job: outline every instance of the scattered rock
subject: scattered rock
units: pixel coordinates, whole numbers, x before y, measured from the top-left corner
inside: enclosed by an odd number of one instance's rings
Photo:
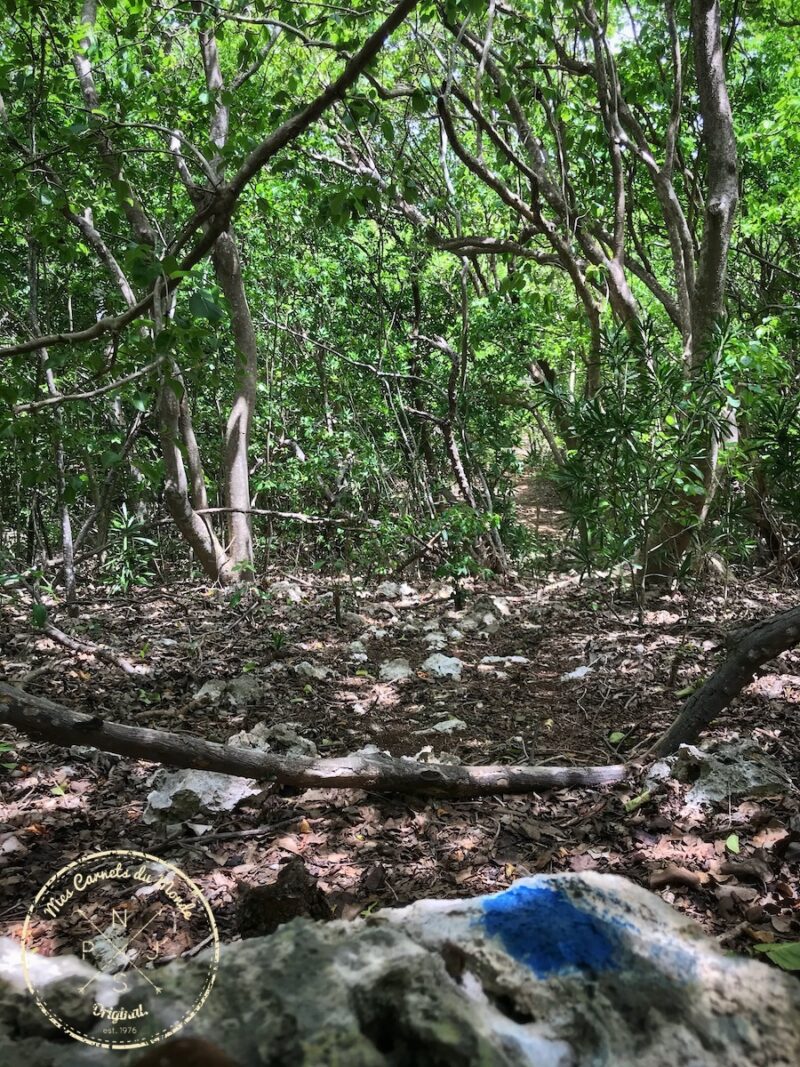
[[[370,626],[359,638],[360,642],[365,642],[376,639],[378,640],[386,637],[388,632],[386,629],[374,626]]]
[[[560,680],[565,681],[579,680],[585,677],[594,671],[593,667],[585,665],[581,665],[573,670],[561,675]]]
[[[473,601],[470,605],[470,613],[474,615],[482,615],[488,613],[496,617],[507,618],[511,616],[511,610],[506,598],[488,594],[482,594]]]
[[[438,651],[446,647],[447,640],[444,634],[438,630],[431,630],[425,634],[423,639],[425,643],[430,649]]]
[[[414,676],[414,672],[410,666],[409,661],[401,657],[382,663],[379,670],[379,678],[383,681],[402,681]]]
[[[415,731],[416,736],[431,733],[450,734],[467,729],[467,723],[455,717],[451,717],[437,723],[423,730]]]
[[[366,605],[370,615],[374,616],[383,614],[389,616],[389,623],[398,618],[399,614],[397,608],[387,600],[373,605]]]
[[[238,677],[229,681],[227,689],[228,699],[235,705],[244,705],[257,702],[262,696],[262,689],[258,679],[248,672]]]
[[[509,656],[486,656],[481,659],[480,663],[484,665],[500,665],[504,666],[513,665],[526,665],[530,663],[529,659],[525,657],[517,655],[511,655]]]
[[[297,584],[287,580],[280,580],[273,583],[269,588],[269,592],[274,598],[287,601],[293,603],[300,603],[303,599],[303,593],[301,587]]]
[[[456,766],[461,764],[460,758],[454,754],[442,751],[437,755],[431,745],[425,745],[419,752],[414,755],[413,761],[432,764],[452,765]]]
[[[314,742],[298,733],[298,723],[280,723],[271,725],[260,721],[249,731],[241,731],[231,736],[226,743],[230,745],[296,756],[317,756],[318,751]]]
[[[495,679],[505,680],[510,677],[508,672],[486,664],[479,664],[477,669],[480,673],[487,674],[491,674]]]
[[[752,797],[783,794],[793,787],[787,773],[765,753],[752,738],[739,741],[719,743],[701,747],[682,745],[678,753],[667,761],[671,763],[673,777],[680,781],[694,783],[686,796],[688,802],[697,805],[726,803]]]
[[[375,591],[375,596],[387,600],[411,597],[415,596],[415,590],[405,583],[397,583],[385,581],[379,585]]]
[[[224,1042],[226,1054],[244,1067],[283,1063],[304,1067],[339,1064],[387,1067],[401,1063],[474,1067],[594,1067],[600,1060],[616,1067],[662,1067],[666,1065],[774,1067],[800,1062],[800,987],[795,978],[754,959],[734,956],[703,936],[698,926],[653,894],[618,877],[590,872],[530,877],[495,896],[421,901],[404,908],[380,910],[363,919],[315,923],[302,918],[280,926],[272,935],[223,945],[214,990],[184,1035]],[[18,966],[18,943],[6,938],[0,997],[0,1059],[32,1067],[98,1067],[108,1062],[107,1051],[65,1042],[32,1005]],[[159,1026],[159,1005],[190,996],[206,958],[196,957],[158,969],[160,993],[134,974],[118,1006],[144,1005],[143,1040],[148,1025]],[[76,987],[87,985],[87,965],[59,956],[36,960],[38,985],[51,973]],[[115,1052],[115,1064],[132,1067],[140,1053]],[[304,877],[295,862],[285,881]],[[85,990],[87,1015],[97,986]]]
[[[259,795],[263,792],[255,780],[213,772],[190,769],[173,772],[160,771],[156,777],[156,788],[148,796],[142,819],[145,823],[178,823],[194,819],[199,814],[209,815],[233,810],[240,802]]]
[[[192,703],[218,703],[223,697],[227,688],[227,682],[224,680],[215,679],[207,682],[197,691],[192,699]]]
[[[332,676],[333,672],[327,667],[315,665],[307,661],[302,661],[294,667],[296,673],[302,677],[317,681],[323,681]]]
[[[460,680],[462,671],[464,664],[458,657],[449,657],[437,652],[429,656],[421,665],[421,669],[435,677],[444,678],[451,678],[456,680]]]
[[[254,675],[246,673],[234,679],[213,679],[205,683],[193,698],[193,703],[202,703],[215,704],[224,703],[236,707],[258,702],[263,696],[262,686]]]
[[[499,628],[499,622],[493,614],[487,612],[485,613],[471,613],[463,617],[460,621],[459,625],[461,630],[465,632],[477,632],[488,636],[494,634]]]

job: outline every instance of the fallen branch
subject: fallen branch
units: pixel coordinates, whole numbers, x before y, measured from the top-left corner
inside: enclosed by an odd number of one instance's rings
[[[794,607],[758,623],[735,635],[732,649],[727,657],[705,684],[690,696],[672,725],[653,750],[655,755],[661,757],[676,751],[681,744],[691,744],[725,707],[752,681],[757,669],[784,651],[800,643],[800,607]]]
[[[51,624],[46,624],[43,628],[43,632],[57,642],[72,651],[98,658],[120,669],[128,675],[137,676],[145,675],[150,673],[150,668],[143,664],[135,664],[122,655],[114,652],[106,647],[84,639],[75,638]]]
[[[0,721],[17,728],[29,736],[64,746],[83,745],[122,755],[183,768],[201,769],[302,787],[361,788],[378,792],[463,797],[509,793],[526,793],[552,788],[603,785],[621,780],[626,775],[626,766],[587,767],[461,766],[422,764],[408,759],[356,754],[337,759],[283,756],[206,741],[191,734],[167,732],[103,721],[100,717],[82,714],[0,682]]]

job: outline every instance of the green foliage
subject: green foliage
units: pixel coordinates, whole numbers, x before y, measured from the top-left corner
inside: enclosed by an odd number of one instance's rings
[[[798,542],[800,431],[797,225],[800,220],[800,65],[790,0],[750,5],[728,52],[728,78],[736,131],[742,195],[727,268],[728,316],[707,366],[687,374],[680,332],[659,288],[676,304],[673,258],[651,178],[637,151],[623,145],[629,285],[645,326],[636,341],[622,332],[608,296],[609,266],[586,253],[599,246],[607,257],[614,228],[615,179],[596,81],[561,62],[565,48],[583,61],[593,53],[586,23],[572,5],[546,0],[494,12],[492,38],[498,80],[462,45],[487,34],[487,3],[423,3],[339,104],[268,162],[238,200],[233,221],[257,343],[259,384],[250,443],[251,493],[259,508],[336,519],[326,527],[254,517],[258,561],[289,549],[327,566],[338,557],[367,572],[389,571],[435,537],[423,561],[456,580],[488,571],[490,538],[500,537],[514,564],[535,569],[553,564],[552,548],[519,525],[513,501],[522,444],[533,440],[537,467],[556,478],[573,523],[570,561],[584,571],[625,561],[637,567],[671,527],[695,528],[694,545],[744,565],[768,550],[766,525],[787,556]],[[26,339],[30,332],[30,265],[37,263],[39,319],[43,333],[82,328],[126,307],[116,276],[75,218],[89,218],[139,298],[161,277],[179,283],[171,311],[79,347],[51,345],[47,365],[60,394],[104,393],[48,407],[41,357],[29,353],[5,361],[0,393],[0,513],[3,554],[16,574],[59,552],[63,505],[100,545],[111,516],[103,579],[120,590],[152,580],[154,547],[143,525],[163,517],[164,444],[157,403],[163,382],[191,417],[211,505],[225,505],[226,424],[243,365],[231,306],[209,257],[185,268],[184,226],[211,194],[209,170],[230,179],[249,153],[341,71],[341,60],[376,28],[383,11],[360,0],[350,5],[256,4],[262,23],[225,17],[236,5],[178,5],[167,10],[135,0],[108,0],[89,36],[72,7],[47,0],[0,15],[0,93],[5,103],[0,212],[0,345]],[[632,9],[608,4],[607,38],[625,95],[661,162],[673,98],[664,5],[646,0]],[[692,71],[688,5],[674,5],[685,71],[675,188],[699,248],[707,174]],[[594,329],[547,226],[574,252],[606,331],[598,391],[586,387]],[[518,106],[570,206],[566,220],[553,207],[552,190],[532,182],[514,115]],[[483,161],[495,184],[487,184],[441,134],[436,97],[450,84],[447,101],[466,152]],[[84,107],[71,59],[80,48],[97,71],[98,107]],[[215,34],[224,90],[209,90],[200,51],[200,31]],[[723,434],[735,412],[739,438],[723,446],[712,500],[706,468],[710,440]],[[453,503],[458,481],[449,439],[455,442],[477,504]],[[128,216],[136,199],[156,232],[155,247],[131,228]],[[454,244],[472,234],[515,251],[461,253]],[[208,140],[217,106],[227,108],[228,138],[221,148]],[[172,131],[178,129],[190,188],[177,176]],[[166,557],[186,561],[175,535],[162,539]],[[527,215],[496,192],[499,181],[525,202]],[[530,368],[546,362],[553,381],[542,385]],[[475,108],[492,121],[493,133],[475,127]],[[111,146],[122,171],[113,174],[103,147]],[[562,467],[551,461],[551,442],[567,456]],[[224,518],[206,519],[225,542]],[[475,96],[467,109],[454,89]],[[273,40],[270,18],[286,26]]]
[[[800,971],[800,942],[785,942],[772,944],[763,944],[755,946],[756,951],[763,953],[774,963],[786,971]]]
[[[113,592],[125,592],[133,586],[148,586],[155,576],[152,565],[153,551],[157,546],[157,542],[143,534],[141,522],[136,515],[129,512],[124,502],[116,514],[112,515],[108,547],[103,572],[104,579]]]

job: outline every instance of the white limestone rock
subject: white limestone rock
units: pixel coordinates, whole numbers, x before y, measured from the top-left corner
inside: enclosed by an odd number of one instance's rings
[[[398,658],[384,662],[379,669],[379,678],[383,681],[404,681],[414,676],[414,672],[407,659],[402,658]]]
[[[460,680],[464,665],[463,661],[456,657],[450,657],[437,652],[429,656],[421,665],[421,669],[431,675],[438,678]]]
[[[213,993],[183,1033],[223,1044],[226,1054],[243,1067],[291,1064],[295,1067],[379,1067],[453,1065],[472,1067],[792,1067],[800,1061],[800,982],[754,959],[732,955],[657,896],[621,878],[588,872],[530,877],[495,895],[464,899],[423,900],[404,908],[379,910],[365,919],[321,923],[295,919],[269,936],[223,945]],[[45,1023],[19,978],[19,944],[8,939],[0,945],[0,1062],[35,1067],[105,1067],[108,1051],[65,1041],[62,1033]],[[145,1023],[157,1026],[168,1005],[191,998],[208,962],[201,955],[157,969],[159,991],[134,973],[119,1006],[143,1005]],[[66,970],[63,957],[36,961],[40,971],[54,971],[77,991],[88,984],[85,964]],[[114,1051],[114,1064],[132,1067],[142,1050]],[[95,990],[85,989],[88,1016]]]

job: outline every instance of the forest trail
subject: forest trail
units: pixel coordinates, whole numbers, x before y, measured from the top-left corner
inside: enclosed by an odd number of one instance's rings
[[[126,596],[85,602],[79,626],[152,670],[147,679],[136,678],[29,631],[24,610],[7,606],[0,617],[0,673],[38,694],[118,722],[191,733],[217,742],[259,726],[285,728],[325,756],[338,756],[372,745],[391,754],[467,764],[587,764],[625,761],[662,733],[682,703],[681,692],[709,673],[725,633],[746,617],[769,615],[792,599],[762,584],[743,586],[693,602],[677,592],[651,602],[641,622],[633,601],[599,580],[556,589],[522,582],[471,589],[465,612],[456,612],[446,583],[351,588],[345,626],[338,627],[326,579],[274,574],[259,594],[234,603],[221,591],[189,585],[133,590]],[[156,828],[142,819],[157,768],[140,761],[30,742],[21,736],[4,758],[13,763],[3,797],[0,880],[0,931],[16,936],[22,927],[26,886],[42,882],[71,846],[76,818],[83,819],[93,847],[156,848],[187,871],[210,899],[225,939],[235,936],[237,882],[270,883],[285,860],[299,855],[338,916],[351,917],[377,904],[396,905],[431,895],[464,897],[501,889],[527,873],[588,869],[618,873],[650,886],[666,865],[698,873],[696,879],[660,890],[673,904],[740,948],[773,936],[791,921],[778,887],[792,883],[786,864],[800,841],[797,795],[734,803],[702,816],[685,801],[687,786],[675,782],[656,800],[627,815],[623,805],[642,788],[636,777],[615,786],[463,801],[378,795],[364,790],[275,788],[232,812],[196,818],[198,836],[155,843]],[[792,775],[798,772],[800,720],[786,711],[800,702],[800,652],[794,651],[750,686],[711,732],[715,740],[749,735]],[[735,898],[708,873],[724,862],[730,834],[770,872],[768,882]],[[433,633],[447,640],[441,651],[461,664],[459,678],[440,678],[425,667]],[[465,619],[490,596],[504,607],[491,634],[467,630]],[[401,680],[386,680],[384,667],[400,662],[408,669]]]
[[[569,521],[555,486],[541,473],[527,469],[518,477],[514,492],[516,515],[520,523],[536,535],[562,541],[569,530]]]

